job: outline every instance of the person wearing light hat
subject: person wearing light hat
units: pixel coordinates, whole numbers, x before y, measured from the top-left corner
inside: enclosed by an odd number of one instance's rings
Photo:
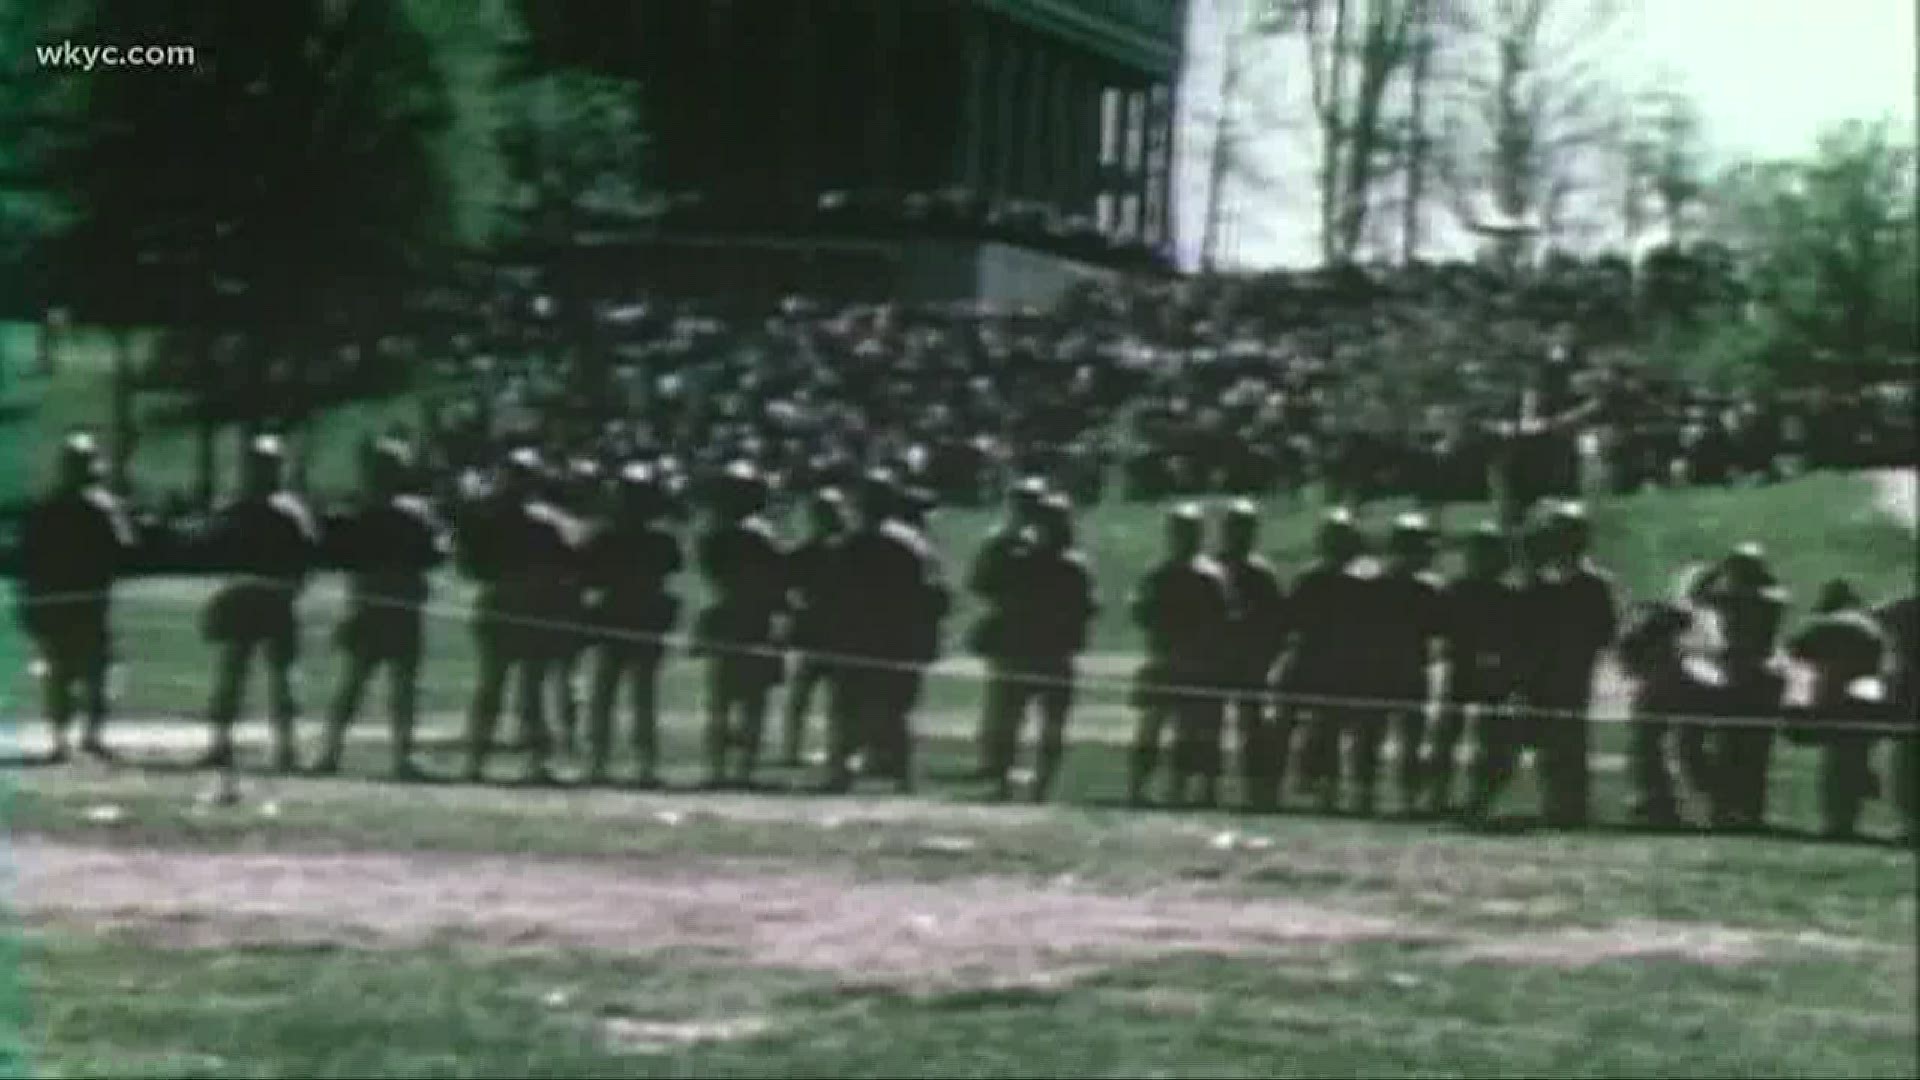
[[[1794,722],[1787,732],[1794,742],[1821,748],[1819,801],[1824,835],[1834,840],[1857,836],[1859,817],[1879,786],[1872,772],[1871,749],[1885,735],[1860,728],[1912,722],[1912,716],[1898,713],[1901,702],[1885,688],[1890,643],[1882,626],[1862,610],[1846,609],[1821,613],[1790,637],[1785,648],[1792,659],[1808,668],[1812,682],[1803,702],[1787,709]]]
[[[854,754],[867,750],[872,773],[892,777],[902,792],[913,789],[913,743],[909,721],[917,686],[917,670],[924,662],[926,628],[944,611],[948,596],[935,557],[923,537],[900,521],[901,495],[893,474],[877,469],[864,478],[858,496],[859,522],[833,559],[831,601],[823,619],[828,637],[825,651],[835,654],[830,674],[830,741],[824,791],[845,792],[852,787]]]
[[[1380,752],[1390,727],[1394,730],[1397,755],[1396,772],[1402,811],[1411,816],[1420,810],[1424,784],[1426,711],[1430,694],[1430,670],[1444,627],[1441,584],[1431,573],[1435,532],[1426,514],[1411,512],[1398,516],[1389,534],[1389,557],[1383,573],[1367,582],[1369,638],[1371,644],[1372,696],[1388,704],[1361,721],[1356,737],[1356,798],[1361,814],[1373,813]]]
[[[784,676],[784,661],[776,634],[776,618],[786,608],[788,587],[785,562],[772,526],[764,515],[769,495],[766,479],[750,462],[736,461],[728,466],[718,491],[709,527],[697,543],[697,561],[713,598],[696,623],[694,650],[708,659],[706,744],[706,786],[717,788],[728,783],[751,785],[757,768],[771,689]]]
[[[554,685],[561,751],[570,755],[579,750],[579,731],[582,709],[578,670],[581,656],[597,638],[590,628],[589,596],[582,568],[577,560],[567,565],[568,572],[561,582],[555,632],[555,650],[551,680]],[[576,457],[568,462],[563,476],[555,478],[554,507],[567,517],[576,549],[582,548],[588,538],[604,524],[608,491],[600,463],[590,457]]]
[[[1748,541],[1694,579],[1687,600],[1697,608],[1713,615],[1719,631],[1720,646],[1715,657],[1723,684],[1721,695],[1728,723],[1710,730],[1710,779],[1716,828],[1764,829],[1768,772],[1775,736],[1772,725],[1760,723],[1776,715],[1786,684],[1773,659],[1789,598],[1768,566],[1762,546]]]
[[[1279,706],[1288,718],[1304,719],[1306,726],[1301,752],[1300,780],[1322,811],[1332,811],[1338,806],[1342,777],[1342,741],[1348,730],[1368,721],[1365,710],[1346,702],[1368,696],[1370,649],[1367,610],[1370,584],[1358,566],[1367,541],[1348,510],[1339,507],[1325,515],[1316,534],[1316,562],[1300,575],[1287,596],[1288,646],[1279,682]]]
[[[1131,604],[1134,621],[1144,634],[1147,657],[1136,677],[1133,702],[1139,713],[1129,771],[1129,799],[1143,805],[1161,754],[1162,731],[1170,722],[1174,729],[1172,768],[1168,775],[1170,804],[1187,805],[1195,779],[1201,783],[1200,802],[1204,805],[1216,802],[1220,731],[1224,705],[1222,686],[1227,673],[1224,657],[1233,612],[1226,577],[1215,562],[1203,553],[1203,517],[1197,505],[1184,503],[1169,514],[1166,522],[1167,554],[1138,585]]]
[[[1562,828],[1584,827],[1591,815],[1590,711],[1596,669],[1602,652],[1613,642],[1618,624],[1612,578],[1586,558],[1592,532],[1583,506],[1567,501],[1552,509],[1531,553],[1535,559],[1523,597],[1523,631],[1531,641],[1523,691],[1526,705],[1537,711],[1528,722],[1534,733],[1546,820]]]
[[[1278,575],[1269,562],[1255,551],[1258,537],[1258,507],[1244,497],[1231,502],[1223,518],[1217,562],[1225,576],[1233,603],[1233,624],[1229,639],[1232,673],[1228,680],[1236,693],[1228,704],[1239,739],[1243,796],[1250,809],[1271,809],[1278,798],[1279,775],[1283,773],[1287,748],[1275,742],[1291,742],[1291,726],[1279,732],[1270,717],[1271,681],[1285,635],[1285,592]]]
[[[1036,546],[1011,569],[1015,580],[1008,594],[1006,632],[996,652],[987,656],[992,690],[992,777],[994,798],[1005,800],[1012,796],[1011,774],[1027,712],[1038,703],[1041,727],[1030,799],[1037,803],[1047,799],[1064,756],[1065,732],[1075,692],[1075,658],[1086,646],[1089,623],[1098,609],[1092,575],[1084,555],[1075,548],[1071,502],[1058,493],[1046,496],[1038,513]]]
[[[983,613],[967,633],[970,646],[975,653],[989,657],[1002,649],[1001,639],[1007,631],[1004,608],[1009,600],[1008,590],[1014,563],[1034,547],[1039,509],[1049,490],[1045,481],[1038,476],[1026,476],[1016,483],[1009,496],[1006,518],[987,535],[971,565],[965,586],[983,606]],[[976,741],[978,775],[989,778],[994,768],[992,747],[996,693],[1004,697],[1007,687],[996,690],[990,682],[984,698]]]
[[[1687,735],[1701,717],[1714,713],[1720,706],[1718,688],[1698,678],[1685,659],[1683,642],[1694,626],[1696,611],[1687,605],[1657,600],[1638,614],[1623,631],[1618,648],[1619,660],[1632,685],[1629,701],[1629,773],[1637,794],[1628,814],[1634,823],[1655,828],[1673,828],[1683,821],[1667,756],[1672,717],[1684,717],[1681,735]],[[1682,760],[1691,778],[1699,774],[1699,766],[1689,763],[1691,741],[1682,738]]]
[[[618,475],[612,516],[584,542],[581,561],[584,582],[592,599],[587,621],[594,628],[589,642],[597,652],[588,704],[587,781],[596,784],[607,781],[615,725],[614,710],[624,682],[628,687],[633,718],[631,745],[640,786],[658,785],[657,686],[667,638],[677,621],[681,604],[670,583],[683,567],[681,544],[665,522],[666,500],[657,470],[645,462],[629,462]]]
[[[461,567],[479,586],[475,627],[479,669],[469,719],[463,777],[472,783],[483,780],[508,686],[515,690],[519,725],[529,758],[523,780],[536,785],[550,783],[551,736],[546,723],[547,680],[556,649],[554,621],[565,605],[563,582],[575,557],[568,519],[539,496],[545,470],[540,454],[529,446],[511,450],[500,471],[500,481],[486,505],[460,530],[459,549]]]
[[[319,558],[319,530],[304,501],[284,488],[285,450],[278,436],[260,435],[249,442],[244,462],[240,497],[219,512],[206,538],[210,564],[234,576],[213,598],[206,611],[202,630],[219,652],[209,712],[211,744],[205,763],[226,770],[233,767],[232,729],[241,709],[243,691],[253,658],[259,653],[267,669],[274,770],[285,773],[296,768],[295,720],[297,712],[292,669],[298,658],[297,600]]]
[[[1920,671],[1915,671],[1920,665],[1920,596],[1910,593],[1874,608],[1872,614],[1891,642],[1891,669],[1887,698],[1893,714],[1906,721],[1908,733],[1888,739],[1893,800],[1902,821],[1906,839],[1910,844],[1920,840]]]
[[[1481,813],[1508,781],[1524,745],[1512,709],[1520,644],[1518,630],[1520,592],[1509,576],[1512,562],[1509,539],[1496,523],[1484,522],[1465,537],[1463,569],[1446,584],[1443,597],[1444,617],[1445,687],[1427,771],[1430,810],[1441,815],[1453,812],[1452,789],[1457,770],[1456,749],[1472,713],[1474,724],[1474,752],[1471,766],[1469,814]]]
[[[110,625],[111,590],[116,579],[127,572],[136,542],[132,526],[118,499],[102,485],[99,449],[90,433],[74,432],[63,441],[54,489],[32,507],[24,521],[19,556],[18,619],[42,661],[44,703],[52,734],[52,760],[66,760],[75,688],[79,688],[84,716],[81,749],[92,757],[109,757],[103,735],[108,706],[107,678],[112,652]]]
[[[806,538],[786,552],[789,621],[788,646],[795,651],[794,671],[786,689],[783,763],[790,768],[800,766],[808,716],[815,696],[825,687],[830,668],[818,651],[830,633],[823,620],[831,605],[832,567],[848,529],[848,512],[845,498],[837,487],[825,487],[816,492],[808,502]]]
[[[388,672],[392,735],[392,772],[396,779],[414,779],[420,775],[412,756],[416,700],[423,639],[422,608],[430,593],[429,574],[444,562],[450,550],[447,531],[426,501],[407,491],[411,462],[410,448],[398,440],[380,439],[371,446],[364,461],[365,502],[339,526],[338,544],[348,575],[348,613],[335,634],[346,661],[339,689],[328,717],[322,751],[313,769],[320,776],[338,772],[346,732],[355,717],[368,680],[383,666]]]

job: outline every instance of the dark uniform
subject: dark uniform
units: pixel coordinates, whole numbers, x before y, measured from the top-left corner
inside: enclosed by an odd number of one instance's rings
[[[1368,582],[1368,639],[1372,649],[1370,695],[1385,704],[1374,709],[1358,731],[1356,794],[1361,812],[1372,813],[1380,752],[1389,728],[1395,732],[1397,777],[1402,809],[1410,815],[1419,809],[1424,777],[1426,724],[1434,646],[1444,634],[1445,624],[1441,584],[1430,572],[1433,532],[1424,514],[1407,514],[1395,523],[1391,536],[1391,559],[1385,571]]]
[[[1474,739],[1473,766],[1475,789],[1495,787],[1489,771],[1511,772],[1521,747],[1513,709],[1513,669],[1518,640],[1519,593],[1508,576],[1511,562],[1506,535],[1490,523],[1469,535],[1463,572],[1446,585],[1441,596],[1445,682],[1427,774],[1430,810],[1442,814],[1453,813],[1452,792],[1458,767],[1457,748],[1472,714]]]
[[[1889,739],[1892,794],[1909,842],[1920,839],[1920,671],[1915,671],[1920,665],[1920,597],[1910,595],[1875,609],[1875,617],[1891,641],[1893,670],[1889,696],[1895,714],[1907,722],[1910,733]]]
[[[1014,487],[1006,520],[988,535],[974,559],[967,578],[967,588],[983,606],[983,614],[969,632],[971,650],[985,658],[1003,650],[999,640],[1006,627],[1005,605],[1010,594],[1012,565],[1033,547],[1041,502],[1047,494],[1044,481],[1030,476]],[[991,669],[977,742],[979,774],[984,778],[994,777],[994,743],[999,705],[1008,688],[995,688]]]
[[[1524,591],[1522,625],[1531,642],[1523,692],[1536,740],[1546,820],[1561,827],[1584,827],[1591,810],[1590,707],[1598,658],[1615,638],[1617,622],[1612,579],[1585,559],[1589,535],[1583,513],[1576,507],[1557,508],[1546,526],[1546,563],[1536,569]]]
[[[784,663],[776,633],[776,619],[786,607],[786,565],[772,526],[763,515],[767,495],[764,481],[749,465],[737,464],[729,469],[720,496],[715,525],[699,540],[697,561],[714,597],[695,630],[695,649],[708,658],[706,750],[708,785],[718,786],[728,781],[729,750],[737,751],[732,778],[742,784],[750,783],[757,764],[771,688],[782,679]]]
[[[629,464],[619,476],[619,502],[612,519],[586,539],[580,561],[590,598],[587,621],[593,628],[592,643],[597,652],[588,707],[588,781],[604,783],[611,749],[615,705],[623,678],[628,682],[633,718],[632,744],[641,785],[657,784],[657,686],[666,644],[679,616],[680,603],[669,582],[684,566],[680,542],[662,520],[667,505],[657,474],[645,464]]]
[[[902,756],[885,764],[903,789],[912,787],[911,734],[898,729],[911,710],[927,648],[928,626],[936,623],[947,599],[933,554],[921,535],[898,520],[899,496],[889,475],[869,476],[862,487],[859,529],[849,535],[834,561],[832,599],[827,618],[832,732],[825,789],[836,793],[851,789],[853,755],[863,747],[881,747]]]
[[[578,559],[566,566],[565,594],[555,630],[557,651],[551,676],[555,693],[560,745],[564,753],[573,754],[578,750],[580,719],[583,714],[579,669],[580,658],[596,641],[585,567]],[[577,523],[582,539],[593,530],[602,509],[604,494],[600,465],[591,459],[577,459],[569,464],[565,482],[559,486],[557,504]]]
[[[1232,617],[1232,606],[1225,575],[1215,563],[1201,553],[1202,523],[1198,507],[1183,506],[1169,517],[1168,528],[1169,555],[1141,581],[1132,603],[1133,618],[1145,635],[1147,658],[1137,677],[1133,701],[1140,714],[1131,759],[1129,797],[1136,805],[1145,802],[1147,785],[1157,767],[1163,728],[1170,719],[1175,727],[1169,801],[1177,805],[1188,799],[1191,779],[1200,779],[1202,804],[1216,804],[1224,698],[1219,689],[1226,674],[1226,648]]]
[[[212,598],[203,620],[204,637],[219,650],[209,717],[213,741],[205,763],[225,769],[233,765],[232,726],[237,719],[252,658],[258,651],[266,662],[276,771],[290,772],[296,764],[294,725],[297,708],[292,685],[292,668],[298,657],[297,600],[319,555],[319,531],[304,502],[283,488],[284,453],[279,439],[265,435],[251,443],[245,465],[244,489],[240,498],[220,511],[207,537],[209,563],[235,577]]]
[[[1880,625],[1859,610],[1841,610],[1820,615],[1788,640],[1788,654],[1811,669],[1812,683],[1806,704],[1788,710],[1795,723],[1788,733],[1795,742],[1821,748],[1820,805],[1824,834],[1837,839],[1855,837],[1860,815],[1875,789],[1871,758],[1873,746],[1885,734],[1874,729],[1910,719],[1895,716],[1896,701],[1890,695],[1869,693],[1861,684],[1884,671],[1888,643]]]
[[[1785,680],[1771,665],[1787,603],[1786,595],[1766,566],[1757,545],[1746,545],[1695,580],[1688,599],[1699,608],[1712,614],[1718,622],[1720,645],[1716,658],[1723,684],[1719,705],[1723,719],[1710,731],[1710,797],[1715,828],[1759,828],[1764,827],[1768,774]]]
[[[1692,628],[1693,616],[1687,609],[1674,604],[1656,602],[1632,621],[1622,635],[1617,652],[1632,685],[1629,707],[1629,774],[1637,794],[1628,814],[1638,824],[1662,828],[1678,826],[1682,819],[1667,751],[1677,718],[1683,735],[1720,705],[1712,687],[1699,680],[1686,664],[1681,639]]]
[[[815,695],[826,682],[828,663],[819,653],[829,635],[824,621],[829,610],[832,566],[846,529],[845,501],[837,489],[827,488],[818,493],[810,503],[810,535],[786,554],[789,613],[788,645],[795,651],[795,669],[786,691],[783,760],[790,768],[800,765],[807,721]]]
[[[909,632],[909,663],[902,675],[908,683],[894,702],[891,712],[868,730],[866,767],[875,775],[892,777],[903,792],[913,790],[911,714],[922,698],[927,673],[940,656],[943,623],[952,605],[944,570],[930,536],[930,519],[936,501],[927,490],[917,487],[904,492],[899,523],[915,536],[923,565],[923,602]]]
[[[1071,508],[1063,496],[1049,496],[1040,512],[1034,546],[1013,560],[1006,571],[1009,583],[1000,609],[1001,628],[984,654],[988,667],[992,759],[991,775],[998,799],[1011,797],[1011,772],[1027,711],[1037,701],[1042,725],[1031,797],[1036,803],[1046,800],[1064,754],[1064,735],[1074,697],[1075,657],[1085,649],[1091,620],[1098,610],[1092,574],[1085,556],[1073,547]]]
[[[460,530],[460,556],[465,572],[480,585],[475,633],[480,669],[469,721],[465,776],[471,781],[482,780],[507,686],[514,683],[521,729],[526,733],[530,758],[525,779],[536,784],[552,780],[546,768],[552,744],[544,713],[548,674],[572,630],[561,625],[573,607],[568,582],[575,561],[575,523],[536,495],[541,466],[537,453],[524,449],[513,452],[503,472],[502,485]]]
[[[1279,741],[1272,714],[1271,681],[1285,636],[1285,596],[1278,574],[1264,558],[1255,553],[1258,519],[1254,503],[1240,499],[1230,507],[1224,525],[1218,563],[1225,576],[1233,606],[1227,647],[1230,658],[1227,682],[1231,694],[1228,705],[1238,736],[1244,797],[1251,808],[1270,808],[1276,803],[1290,748],[1291,727]]]
[[[108,709],[107,678],[111,658],[110,609],[112,584],[125,570],[135,542],[132,526],[118,500],[99,483],[99,456],[92,437],[77,433],[64,443],[57,489],[32,508],[24,523],[21,545],[19,622],[33,642],[44,667],[45,706],[52,731],[54,760],[66,759],[75,685],[81,689],[85,714],[82,750],[104,758],[103,727]]]
[[[1368,695],[1370,651],[1367,608],[1371,583],[1357,572],[1356,563],[1364,548],[1363,538],[1346,511],[1335,511],[1319,529],[1317,562],[1297,578],[1287,598],[1289,645],[1279,681],[1279,706],[1293,720],[1305,719],[1306,728],[1301,755],[1301,778],[1321,809],[1329,811],[1337,807],[1341,782],[1343,733],[1368,719],[1358,700]]]
[[[422,608],[429,595],[428,575],[450,554],[446,531],[426,501],[403,491],[410,457],[405,446],[385,440],[373,447],[367,460],[369,501],[339,527],[338,548],[349,577],[348,613],[335,636],[347,666],[329,717],[323,749],[314,771],[327,775],[337,771],[347,728],[354,718],[367,682],[383,664],[388,672],[392,733],[392,768],[398,779],[416,776],[412,753],[423,631]]]

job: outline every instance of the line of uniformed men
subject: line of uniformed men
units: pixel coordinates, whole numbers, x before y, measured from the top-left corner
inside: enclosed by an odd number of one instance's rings
[[[1536,750],[1549,820],[1579,826],[1592,812],[1588,712],[1596,662],[1617,631],[1613,584],[1588,558],[1589,528],[1578,506],[1563,503],[1524,536],[1517,565],[1504,534],[1487,525],[1467,536],[1463,571],[1444,583],[1432,574],[1437,535],[1423,515],[1401,517],[1378,564],[1350,515],[1336,511],[1319,528],[1316,561],[1288,588],[1256,549],[1257,510],[1240,501],[1226,511],[1216,552],[1206,553],[1200,510],[1186,505],[1169,515],[1166,557],[1139,582],[1131,608],[1147,647],[1133,697],[1140,716],[1130,763],[1130,796],[1144,802],[1170,728],[1169,799],[1210,805],[1219,801],[1226,716],[1233,716],[1244,801],[1270,809],[1291,780],[1319,807],[1374,812],[1383,751],[1391,735],[1403,810],[1488,814],[1526,747]],[[713,516],[694,553],[713,599],[692,625],[695,651],[707,658],[705,754],[710,784],[753,781],[772,691],[798,656],[786,702],[784,758],[796,765],[811,701],[825,687],[830,731],[826,788],[847,790],[856,760],[908,790],[914,776],[910,722],[950,604],[943,572],[925,534],[924,510],[884,472],[865,478],[851,507],[831,489],[810,500],[808,539],[784,550],[767,515],[768,485],[748,466],[735,466],[712,494]],[[480,665],[468,725],[466,777],[483,777],[507,693],[515,691],[528,780],[549,781],[548,703],[558,700],[561,741],[571,748],[584,710],[588,781],[608,779],[618,696],[626,690],[637,781],[657,782],[657,679],[681,610],[672,582],[684,564],[672,523],[673,480],[648,463],[625,466],[609,488],[588,468],[557,490],[534,451],[518,450],[457,521],[459,567],[480,586],[474,627]],[[267,436],[250,445],[240,497],[223,509],[205,542],[205,562],[234,575],[207,607],[202,630],[217,650],[207,765],[229,767],[242,687],[255,657],[266,667],[276,769],[296,768],[291,669],[297,657],[296,597],[322,562],[349,569],[348,613],[335,638],[348,659],[313,768],[331,774],[366,686],[384,667],[391,695],[394,774],[412,777],[414,716],[429,575],[454,552],[447,528],[408,487],[408,448],[382,441],[367,455],[364,503],[325,538],[300,500],[284,488],[281,444]],[[985,610],[968,641],[989,667],[980,742],[981,774],[1007,797],[1024,715],[1037,705],[1042,717],[1031,796],[1044,800],[1059,774],[1079,655],[1097,608],[1092,570],[1075,545],[1071,505],[1036,479],[1016,488],[1007,522],[985,542],[966,581]],[[1784,681],[1772,664],[1786,602],[1758,550],[1742,549],[1689,584],[1683,608],[1655,605],[1620,644],[1636,685],[1633,763],[1641,820],[1666,825],[1679,816],[1665,759],[1670,713],[1769,718],[1780,712]],[[27,522],[22,615],[42,654],[57,756],[64,756],[77,687],[86,713],[82,749],[103,754],[109,590],[134,540],[116,500],[100,486],[97,447],[80,435],[65,444],[59,484]],[[1735,724],[1678,728],[1682,772],[1709,797],[1718,826],[1761,825],[1773,728]],[[1899,716],[1897,703],[1866,701],[1847,687],[1889,666],[1884,632],[1853,605],[1831,604],[1791,649],[1821,676],[1809,702],[1814,716]],[[1803,726],[1798,735],[1829,747],[1822,795],[1830,830],[1849,832],[1870,779],[1872,737],[1845,739]],[[1721,634],[1711,674],[1693,675],[1680,662],[1688,611],[1710,613]],[[1465,805],[1454,805],[1458,749],[1472,719],[1474,748]],[[1912,742],[1905,739],[1894,787],[1912,812]],[[573,699],[574,673],[592,655],[586,709]],[[1911,674],[1902,674],[1894,700],[1911,698]]]

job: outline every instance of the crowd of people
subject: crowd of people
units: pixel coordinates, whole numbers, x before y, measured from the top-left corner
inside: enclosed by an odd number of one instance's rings
[[[446,478],[496,459],[509,445],[538,444],[553,458],[681,455],[694,477],[716,476],[729,461],[743,460],[796,492],[886,466],[950,504],[981,505],[997,499],[1008,477],[1045,472],[1083,504],[1115,496],[1144,501],[1219,493],[1266,495],[1322,482],[1343,502],[1410,494],[1436,504],[1487,497],[1502,475],[1540,492],[1573,495],[1583,470],[1617,493],[1652,485],[1766,482],[1793,468],[1871,467],[1912,458],[1912,405],[1902,384],[1861,382],[1793,392],[1716,392],[1647,361],[1619,341],[1632,310],[1602,267],[1576,267],[1523,290],[1478,267],[1452,266],[1376,279],[1315,272],[1246,283],[1148,281],[1080,289],[1046,314],[902,305],[827,305],[798,298],[719,305],[650,297],[604,307],[586,332],[548,297],[508,293],[495,298],[481,331],[459,335],[445,351],[422,420],[426,454]]]
[[[760,774],[769,713],[784,684],[784,757],[795,765],[811,700],[824,690],[829,742],[821,788],[845,793],[864,775],[913,788],[913,718],[929,668],[955,638],[986,662],[978,776],[998,798],[1015,797],[1014,765],[1029,712],[1040,714],[1030,798],[1047,800],[1059,775],[1097,591],[1075,539],[1075,500],[1043,473],[1011,486],[1008,515],[956,583],[924,533],[930,500],[885,467],[806,490],[808,535],[789,545],[769,520],[769,477],[744,456],[689,494],[680,462],[640,452],[606,470],[592,458],[554,461],[526,444],[504,452],[452,499],[431,498],[411,446],[379,439],[364,454],[365,486],[351,511],[322,522],[287,485],[285,450],[277,436],[250,443],[239,494],[194,542],[197,567],[227,576],[201,621],[216,656],[206,766],[232,770],[242,687],[255,663],[266,668],[275,770],[332,773],[369,681],[384,672],[391,695],[393,774],[416,778],[415,702],[423,659],[423,613],[436,569],[449,560],[480,587],[472,622],[478,656],[462,776],[479,782],[505,746],[518,748],[528,782],[551,783],[554,753],[579,740],[588,784],[612,782],[617,741],[639,786],[659,783],[659,676],[685,643],[705,667],[704,765],[709,786],[752,784]],[[1536,758],[1547,821],[1577,829],[1593,817],[1590,701],[1600,656],[1614,649],[1633,680],[1632,817],[1652,827],[1682,823],[1673,764],[1721,829],[1762,828],[1771,753],[1780,737],[1821,747],[1820,811],[1828,835],[1850,837],[1881,786],[1873,755],[1885,744],[1887,781],[1910,835],[1920,795],[1920,735],[1915,728],[1915,598],[1871,609],[1841,581],[1828,584],[1816,619],[1794,629],[1763,550],[1745,545],[1692,575],[1672,601],[1622,614],[1609,576],[1593,562],[1579,504],[1548,499],[1514,531],[1491,522],[1464,538],[1464,565],[1443,579],[1435,574],[1439,538],[1423,513],[1401,516],[1386,537],[1367,538],[1344,510],[1320,524],[1315,562],[1287,579],[1258,555],[1260,511],[1242,499],[1211,529],[1200,508],[1181,502],[1168,513],[1163,557],[1138,571],[1130,612],[1146,649],[1129,702],[1139,716],[1126,779],[1132,801],[1218,806],[1231,786],[1250,810],[1274,809],[1298,798],[1321,809],[1376,813],[1389,746],[1400,810],[1487,819],[1524,753]],[[46,705],[61,758],[78,712],[83,751],[104,756],[112,590],[140,539],[105,486],[91,437],[79,433],[63,446],[59,484],[28,516],[20,559],[20,616],[45,661]],[[298,656],[298,599],[314,574],[345,572],[349,607],[335,639],[348,661],[312,762],[300,761],[291,678]],[[982,618],[960,630],[947,625],[958,586],[980,598]],[[707,606],[684,613],[678,580],[689,570],[706,579]],[[519,730],[503,740],[497,724],[511,694]]]

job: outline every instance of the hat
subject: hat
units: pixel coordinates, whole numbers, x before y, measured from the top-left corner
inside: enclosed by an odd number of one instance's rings
[[[76,431],[67,435],[62,444],[62,450],[65,455],[70,457],[92,459],[98,457],[100,452],[97,441],[91,433],[86,431]]]
[[[507,465],[511,470],[525,474],[535,474],[542,470],[543,463],[538,450],[529,446],[521,446],[511,451],[507,458]]]
[[[1430,536],[1434,531],[1431,521],[1426,514],[1418,512],[1406,512],[1396,517],[1392,530],[1394,534],[1406,536]]]
[[[1036,475],[1029,475],[1022,478],[1016,486],[1015,493],[1018,497],[1029,499],[1039,499],[1045,497],[1049,489],[1045,479]]]
[[[633,461],[623,466],[619,474],[619,480],[622,486],[630,488],[650,488],[658,485],[658,476],[653,466],[645,461]]]
[[[285,454],[283,442],[278,435],[268,434],[257,435],[249,444],[248,453],[250,457],[261,459],[282,460]]]
[[[1586,525],[1588,517],[1586,509],[1583,503],[1577,500],[1565,500],[1556,504],[1550,513],[1550,518],[1561,525]]]
[[[1184,502],[1173,508],[1168,515],[1170,521],[1183,522],[1198,525],[1203,521],[1203,515],[1198,503]]]
[[[1226,518],[1236,520],[1256,520],[1259,514],[1258,507],[1250,499],[1238,498],[1230,502],[1226,510]]]

